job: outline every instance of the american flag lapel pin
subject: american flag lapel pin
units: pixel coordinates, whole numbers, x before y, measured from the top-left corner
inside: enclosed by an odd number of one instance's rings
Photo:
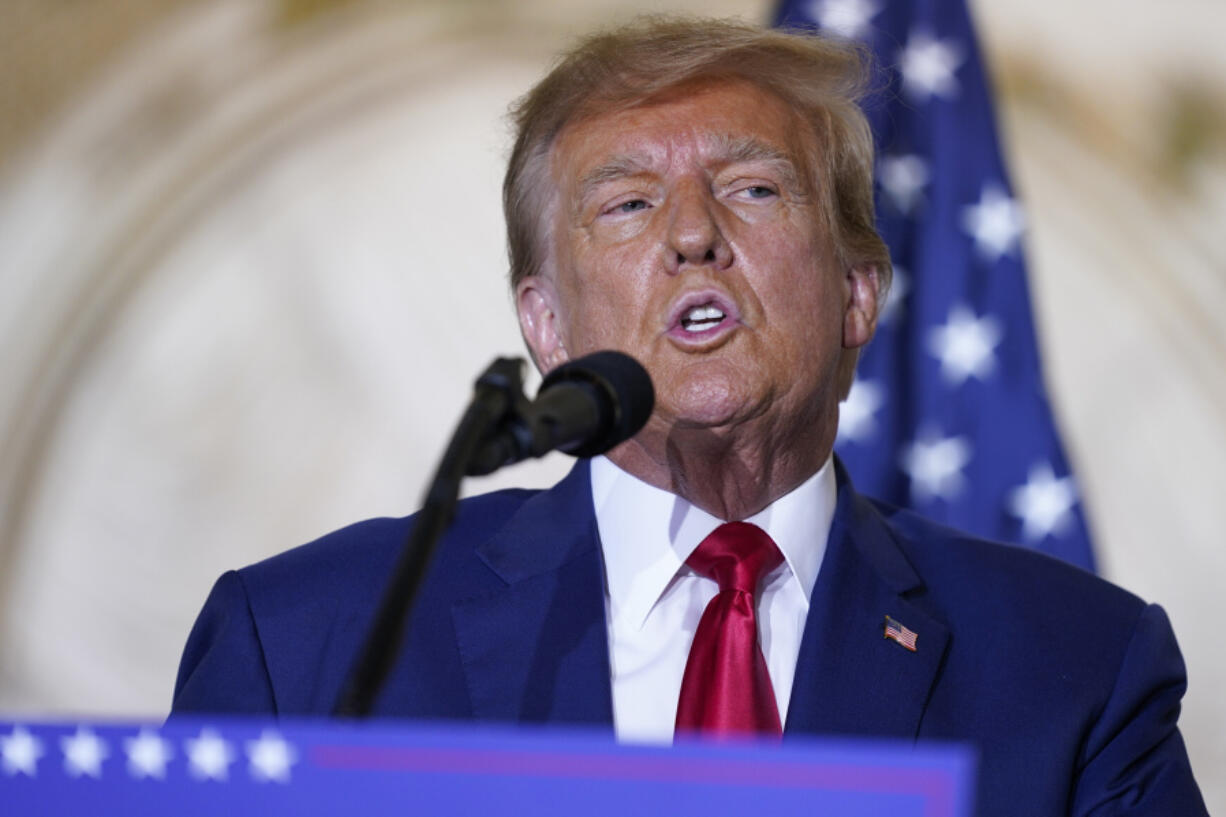
[[[884,629],[884,638],[893,640],[894,641],[911,652],[917,652],[917,633],[911,630],[887,615],[885,618]]]

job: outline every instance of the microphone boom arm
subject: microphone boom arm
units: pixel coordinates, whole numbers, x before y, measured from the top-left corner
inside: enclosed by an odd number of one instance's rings
[[[582,458],[602,453],[635,435],[649,419],[654,403],[654,392],[649,375],[638,362],[617,351],[596,352],[554,368],[544,379],[535,401],[530,403],[523,394],[523,359],[497,358],[474,383],[474,394],[445,451],[399,557],[359,657],[351,669],[333,715],[364,717],[369,715],[395,661],[406,632],[412,605],[437,544],[453,519],[463,476],[488,474],[503,466],[558,449]]]
[[[499,428],[508,416],[519,412],[526,403],[522,385],[523,360],[518,358],[497,358],[474,383],[474,394],[441,459],[413,527],[408,535],[359,657],[351,669],[332,715],[344,717],[368,717],[392,667],[408,624],[412,604],[438,542],[453,519],[461,483],[480,447],[494,429]]]

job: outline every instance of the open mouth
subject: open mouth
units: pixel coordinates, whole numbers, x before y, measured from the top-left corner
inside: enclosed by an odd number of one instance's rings
[[[693,307],[685,311],[681,316],[680,323],[683,330],[690,333],[699,333],[716,327],[726,319],[727,315],[721,308],[708,304]]]
[[[678,299],[671,312],[668,334],[689,349],[703,347],[727,337],[739,325],[740,316],[736,303],[726,294],[715,288],[707,288],[691,292]]]

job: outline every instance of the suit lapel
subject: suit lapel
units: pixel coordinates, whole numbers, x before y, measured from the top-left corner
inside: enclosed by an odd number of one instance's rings
[[[612,724],[612,706],[602,563],[586,462],[580,462],[560,484],[528,500],[495,537],[478,547],[478,554],[507,585],[493,593],[455,603],[452,615],[475,719],[529,722]],[[878,512],[855,492],[840,466],[838,505],[803,635],[785,732],[915,737],[950,636],[945,625],[914,602],[923,586]],[[886,615],[916,634],[915,653],[883,635]]]
[[[491,594],[455,603],[452,614],[474,716],[481,720],[612,724],[612,708],[602,565],[587,463],[581,461],[560,484],[528,500],[495,537],[478,547],[478,555],[507,585]]]
[[[913,738],[917,735],[926,703],[944,656],[949,636],[946,626],[911,601],[923,585],[875,508],[857,495],[840,466],[838,504],[823,564],[814,590],[798,660],[786,728],[787,733],[849,734]],[[887,616],[917,635],[914,652],[883,635]]]

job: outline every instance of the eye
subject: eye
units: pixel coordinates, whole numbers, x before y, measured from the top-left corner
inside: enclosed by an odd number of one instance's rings
[[[624,189],[620,191],[613,191],[601,196],[595,203],[594,218],[612,223],[635,223],[648,217],[655,206],[655,198],[651,192],[638,189]]]
[[[745,195],[752,199],[764,199],[772,197],[776,195],[776,191],[770,187],[762,185],[754,185],[744,189]]]
[[[648,205],[646,201],[642,199],[634,199],[615,205],[610,212],[623,213],[630,213],[646,209]]]

